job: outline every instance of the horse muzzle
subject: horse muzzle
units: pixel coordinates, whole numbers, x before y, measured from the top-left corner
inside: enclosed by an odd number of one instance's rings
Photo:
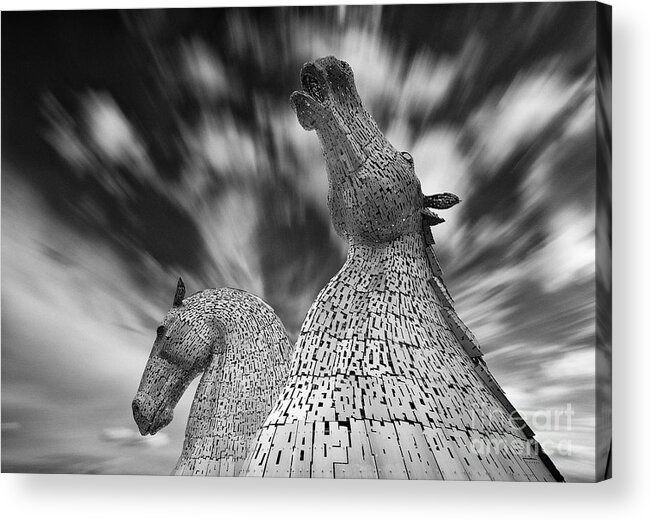
[[[159,406],[155,404],[151,397],[143,393],[137,393],[132,403],[133,416],[141,435],[153,435],[172,421],[173,417],[173,409],[165,405],[164,403]]]

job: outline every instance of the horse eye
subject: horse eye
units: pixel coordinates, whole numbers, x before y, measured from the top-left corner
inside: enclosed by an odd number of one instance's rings
[[[157,334],[157,338],[160,338],[164,333],[165,329],[163,325],[162,325],[158,327],[156,332]]]
[[[413,164],[414,161],[412,156],[407,152],[406,151],[402,151],[401,154],[410,164]]]

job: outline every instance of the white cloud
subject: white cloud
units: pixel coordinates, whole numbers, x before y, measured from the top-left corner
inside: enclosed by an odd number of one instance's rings
[[[195,38],[190,42],[186,42],[181,46],[181,50],[183,71],[192,88],[194,88],[199,98],[218,99],[238,92],[238,86],[233,83],[234,79],[227,76],[226,68],[219,57],[200,38]]]
[[[21,429],[22,427],[21,423],[13,421],[14,422],[2,422],[1,425],[1,429],[3,432],[14,431]]]
[[[244,187],[251,185],[271,176],[272,172],[264,146],[252,133],[236,123],[233,113],[228,110],[217,113],[206,112],[195,129],[182,129],[181,136],[189,151],[186,157],[181,182],[182,193],[177,193],[177,186],[167,191],[171,197],[177,199],[181,205],[194,206],[196,197],[206,199],[206,194],[217,185],[216,181],[224,181]],[[188,196],[190,201],[183,201]]]
[[[153,436],[141,436],[136,430],[125,427],[111,427],[103,429],[100,434],[100,438],[105,441],[119,443],[125,445],[146,445],[155,448],[164,447],[170,443],[170,438],[166,433],[160,432]]]
[[[519,74],[506,89],[496,90],[492,92],[484,103],[469,119],[469,127],[477,142],[476,156],[479,161],[490,166],[499,165],[521,143],[534,137],[564,109],[574,102],[577,94],[581,92],[584,86],[583,79],[568,83],[557,63],[553,62],[545,67]]]
[[[595,271],[595,252],[594,219],[592,215],[572,207],[565,207],[552,216],[549,226],[549,235],[547,241],[533,256],[533,272],[539,274],[539,280],[546,291],[553,292],[570,283],[580,281],[593,276]]]
[[[550,381],[559,380],[578,384],[579,380],[586,380],[594,381],[595,373],[596,356],[594,347],[588,347],[564,353],[553,360],[547,362],[544,366],[544,370],[547,376]]]
[[[97,152],[111,162],[115,164],[136,167],[135,174],[140,173],[144,176],[151,177],[153,173],[143,144],[137,132],[122,111],[116,102],[110,95],[103,93],[91,92],[83,98],[83,104],[88,135],[91,141],[95,145]]]

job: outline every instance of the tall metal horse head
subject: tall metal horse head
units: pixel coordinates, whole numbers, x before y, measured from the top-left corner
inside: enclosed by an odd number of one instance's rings
[[[375,121],[363,106],[355,85],[352,68],[345,62],[330,55],[305,64],[300,72],[303,90],[292,93],[291,102],[300,123],[307,130],[315,130],[321,143],[329,179],[328,204],[335,229],[340,234],[353,242],[372,243],[385,243],[403,235],[420,233],[425,208],[448,208],[460,201],[453,193],[427,197],[423,196],[420,183],[414,171],[414,161],[409,153],[396,150],[379,129]]]

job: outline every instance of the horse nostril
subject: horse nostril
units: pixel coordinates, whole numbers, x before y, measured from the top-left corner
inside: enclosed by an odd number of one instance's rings
[[[133,417],[140,431],[141,435],[147,434],[150,425],[149,421],[143,413],[142,409],[143,407],[141,403],[138,399],[134,399],[132,402]]]
[[[145,418],[144,417],[144,416],[141,410],[142,410],[142,406],[139,400],[135,398],[132,402],[132,408],[134,419],[137,423],[138,422]]]

